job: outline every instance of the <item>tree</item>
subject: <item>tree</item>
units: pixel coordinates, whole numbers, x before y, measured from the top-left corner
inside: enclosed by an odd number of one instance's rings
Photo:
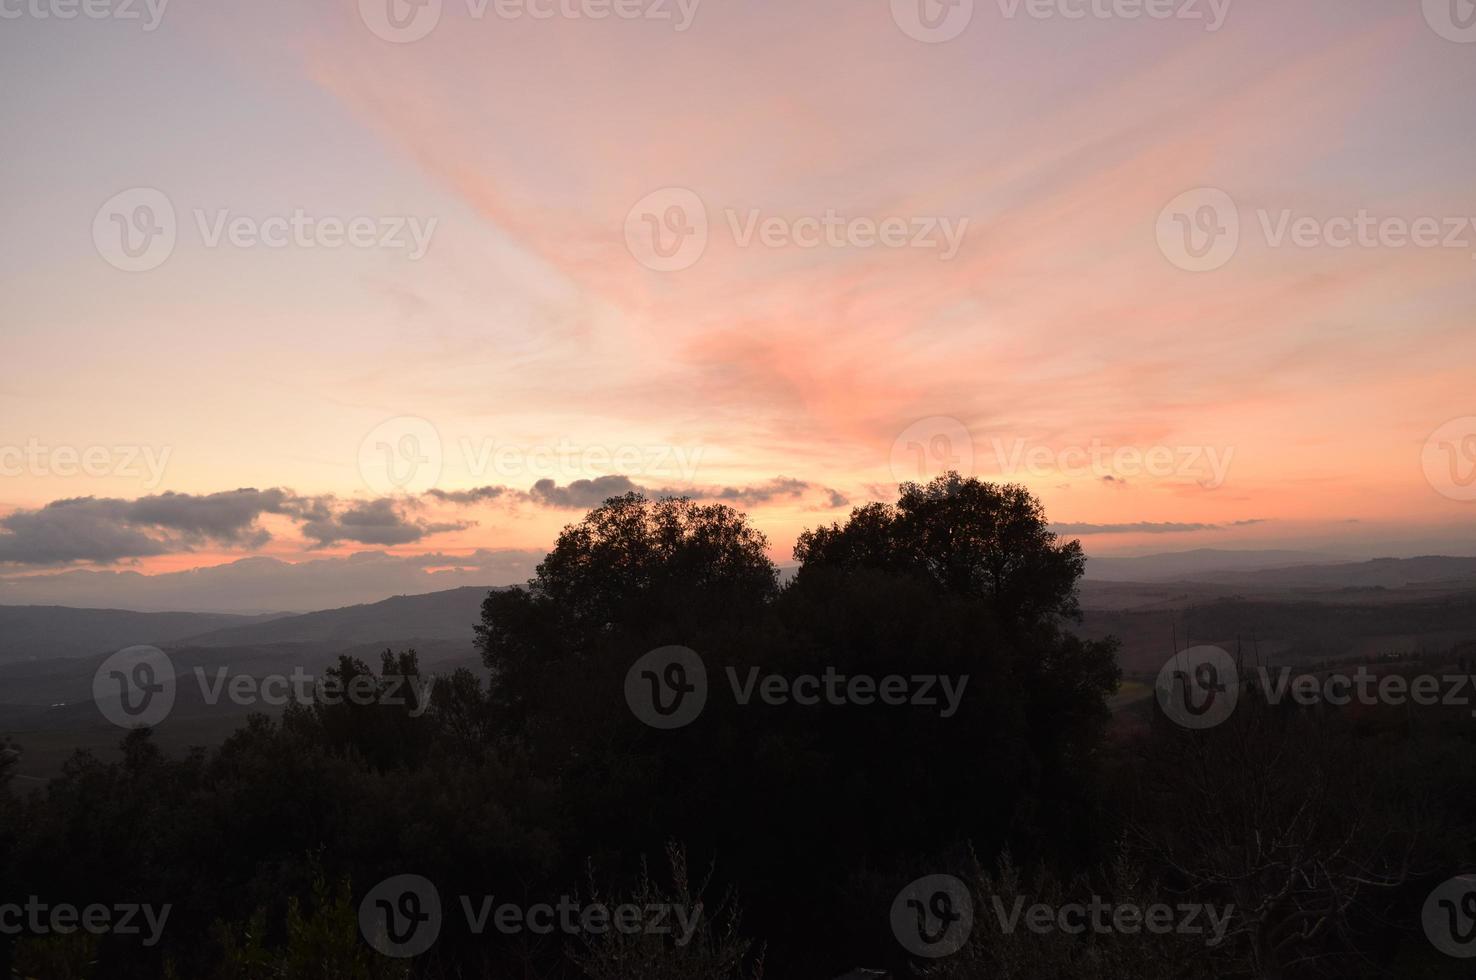
[[[634,657],[662,644],[698,645],[701,637],[718,635],[750,623],[777,592],[777,572],[766,553],[768,540],[738,512],[724,505],[700,505],[682,497],[651,500],[634,491],[608,500],[577,524],[566,527],[526,588],[492,592],[484,603],[476,640],[491,675],[491,704],[504,734],[526,732],[537,714],[577,698],[582,681],[615,667],[622,677],[629,663],[612,663],[609,658]]]
[[[1234,713],[1221,725],[1202,731],[1183,731],[1158,714],[1122,789],[1128,799],[1127,841],[1143,864],[1155,866],[1161,880],[1190,895],[1235,906],[1236,913],[1223,950],[1221,975],[1248,975],[1263,978],[1415,976],[1414,970],[1391,969],[1389,936],[1372,937],[1403,917],[1407,934],[1419,935],[1418,923],[1407,923],[1432,886],[1466,864],[1472,831],[1470,807],[1464,796],[1476,770],[1468,747],[1464,711],[1436,721],[1428,732],[1409,729],[1407,714],[1391,708],[1360,717],[1333,710],[1267,702],[1247,683]]]
[[[8,737],[0,737],[0,794],[7,790],[20,760],[20,751]]]
[[[337,665],[325,671],[325,683],[315,690],[310,705],[289,705],[288,724],[314,724],[326,742],[337,751],[354,751],[377,769],[415,764],[430,750],[434,726],[424,700],[434,700],[435,681],[421,676],[417,652],[412,649],[398,654],[386,649],[381,656],[381,671],[377,676],[365,662],[340,654]]]
[[[1049,528],[1041,503],[1023,485],[993,485],[952,471],[925,484],[903,483],[896,505],[874,503],[854,510],[848,522],[805,532],[796,543],[795,556],[804,570],[818,568],[883,568],[920,576],[947,593],[986,598],[1003,624],[1026,626],[1080,616],[1075,587],[1086,565],[1079,541],[1061,542]]]
[[[706,877],[694,882],[689,874],[686,848],[672,841],[666,849],[671,885],[666,888],[652,879],[644,857],[631,893],[604,898],[594,876],[594,867],[589,870],[590,901],[611,907],[632,906],[642,909],[667,908],[689,916],[693,932],[682,936],[680,923],[675,937],[645,931],[627,932],[615,929],[582,938],[584,949],[570,956],[589,980],[763,980],[763,947],[740,936],[741,910],[731,892],[720,901],[708,902],[704,896],[713,874],[710,867]]]

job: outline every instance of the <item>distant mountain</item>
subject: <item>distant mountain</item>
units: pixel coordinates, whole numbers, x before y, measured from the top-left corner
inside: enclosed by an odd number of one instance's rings
[[[1251,571],[1216,571],[1192,576],[1195,580],[1227,585],[1252,586],[1264,589],[1314,589],[1319,590],[1396,589],[1417,586],[1440,586],[1455,590],[1476,588],[1476,557],[1423,556],[1409,559],[1382,558],[1369,561],[1332,564],[1304,564]]]
[[[1111,557],[1089,557],[1084,577],[1101,581],[1150,582],[1201,580],[1224,573],[1256,572],[1267,569],[1337,562],[1334,556],[1312,552],[1285,550],[1244,550],[1197,549],[1186,551],[1125,558]]]
[[[54,607],[0,607],[0,649],[21,647],[20,638],[51,634],[51,655],[43,660],[0,659],[0,731],[17,735],[26,747],[24,778],[42,779],[53,777],[74,748],[84,747],[108,756],[115,751],[120,732],[105,723],[92,700],[94,675],[106,656],[126,646],[147,643],[165,649],[178,679],[176,704],[168,719],[155,726],[162,744],[178,751],[189,745],[218,744],[253,711],[277,712],[281,708],[254,701],[239,704],[229,698],[203,699],[197,671],[209,677],[291,675],[299,669],[318,678],[344,654],[376,666],[383,650],[417,649],[424,670],[444,675],[462,666],[484,674],[473,631],[489,587],[467,587],[420,595],[397,596],[378,602],[298,615],[260,617],[183,613],[139,613]]]
[[[0,662],[87,657],[141,644],[162,645],[207,631],[260,623],[273,617],[204,613],[144,613],[124,610],[75,608],[56,606],[0,606]]]
[[[235,626],[180,638],[183,645],[200,648],[280,646],[286,644],[305,644],[336,650],[369,645],[406,647],[425,640],[473,641],[473,626],[480,621],[481,605],[491,587],[465,587],[420,595],[398,596],[374,603],[282,617],[265,622]]]
[[[393,555],[380,552],[360,552],[347,556],[289,562],[266,556],[254,556],[218,565],[147,575],[134,570],[71,569],[52,573],[0,576],[0,605],[57,605],[167,612],[184,611],[254,614],[278,611],[303,613],[377,601],[385,596],[421,594],[486,584],[501,585],[526,582],[545,553],[534,549],[481,549],[469,555]]]

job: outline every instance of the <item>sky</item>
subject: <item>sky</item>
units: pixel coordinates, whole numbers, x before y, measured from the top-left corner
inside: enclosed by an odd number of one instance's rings
[[[1468,0],[805,0],[359,0],[316,3],[136,0],[0,0],[0,133],[0,353],[0,601],[194,609],[228,585],[247,606],[525,580],[560,529],[613,492],[682,493],[744,509],[785,563],[797,534],[946,469],[1030,486],[1060,530],[1100,556],[1210,548],[1295,549],[1345,557],[1476,553],[1476,212],[1470,94],[1476,81],[1476,10]]]

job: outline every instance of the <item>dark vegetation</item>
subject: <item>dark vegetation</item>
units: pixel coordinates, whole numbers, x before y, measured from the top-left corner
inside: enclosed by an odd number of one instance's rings
[[[676,499],[614,498],[565,531],[527,588],[489,593],[476,635],[490,681],[464,668],[438,682],[428,703],[290,707],[279,721],[257,716],[216,750],[166,758],[143,729],[128,735],[120,763],[80,754],[44,789],[9,786],[10,750],[0,746],[0,897],[37,895],[47,902],[171,904],[164,940],[152,949],[127,936],[0,937],[0,955],[19,976],[234,978],[480,977],[693,980],[829,978],[862,964],[905,978],[1082,978],[1463,976],[1425,946],[1418,915],[1431,886],[1472,864],[1476,777],[1469,713],[1347,712],[1253,704],[1216,730],[1189,733],[1157,715],[1132,738],[1111,738],[1107,702],[1120,680],[1112,643],[1069,634],[1084,555],[1049,532],[1039,504],[1024,489],[947,476],[801,536],[796,577],[781,588],[763,537],[732,509]],[[702,927],[686,947],[659,937],[470,934],[454,897],[491,895],[525,905],[571,895],[702,904]],[[1116,900],[1233,903],[1238,912],[1224,942],[1213,948],[1184,937],[1000,934],[989,896],[1078,902],[1096,893]],[[949,718],[927,705],[737,704],[725,672],[968,675],[961,710]],[[448,912],[437,944],[410,962],[381,957],[359,937],[358,902],[379,880],[410,872],[435,882]],[[967,947],[941,961],[912,960],[893,935],[888,915],[899,888],[936,872],[970,882],[977,920]],[[664,732],[641,723],[624,700],[626,671],[649,650],[675,643],[701,653],[713,693],[690,726]],[[335,673],[374,685],[421,671],[415,651],[386,652],[378,668],[344,657]]]

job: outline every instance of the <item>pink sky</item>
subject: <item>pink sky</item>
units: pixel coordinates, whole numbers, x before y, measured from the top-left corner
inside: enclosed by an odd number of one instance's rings
[[[294,561],[380,549],[403,555],[542,548],[579,513],[569,483],[623,475],[640,486],[729,499],[749,511],[785,561],[796,533],[939,467],[911,465],[918,444],[982,478],[1024,481],[1097,554],[1204,547],[1302,548],[1356,555],[1476,551],[1463,479],[1475,459],[1476,407],[1470,371],[1476,362],[1476,197],[1470,177],[1476,46],[1421,5],[1354,0],[1228,4],[1219,30],[1189,18],[1063,16],[1090,3],[1027,7],[977,0],[959,36],[938,44],[909,37],[905,2],[689,0],[686,29],[654,16],[510,18],[466,0],[442,0],[435,30],[406,44],[375,36],[388,0],[322,6],[268,2],[167,6],[152,32],[132,23],[26,18],[6,25],[0,48],[31,94],[0,109],[12,145],[0,167],[12,190],[3,250],[7,379],[0,387],[0,470],[6,447],[145,447],[168,458],[161,472],[63,473],[53,454],[0,475],[0,522],[59,500],[288,488],[341,514],[393,489],[360,460],[365,441],[434,431],[436,478],[421,473],[396,507],[423,532],[414,541],[312,540],[297,517],[262,516],[270,540],[162,533],[163,554],[8,564],[0,525],[0,577],[80,567],[172,571],[263,554]],[[413,219],[431,231],[425,249],[210,243],[210,222],[243,217],[248,227],[300,210],[311,219]],[[161,191],[176,215],[177,243],[156,268],[124,272],[94,236],[100,207],[133,187]],[[637,204],[657,192],[662,203],[695,201],[708,230],[700,259],[666,272],[644,265]],[[1168,206],[1190,191],[1191,226],[1210,199],[1234,202],[1239,249],[1210,271],[1188,271]],[[505,485],[500,498],[460,506],[424,493]],[[836,243],[794,244],[828,214],[851,229]],[[1335,248],[1340,218],[1379,229],[1371,241]],[[1441,244],[1401,242],[1398,226],[1435,219]],[[903,222],[908,244],[861,246],[887,218]],[[769,222],[776,239],[741,238],[751,221]],[[1305,245],[1276,229],[1312,218]],[[1060,466],[1098,450],[1106,465]],[[547,477],[564,497],[527,492]]]

